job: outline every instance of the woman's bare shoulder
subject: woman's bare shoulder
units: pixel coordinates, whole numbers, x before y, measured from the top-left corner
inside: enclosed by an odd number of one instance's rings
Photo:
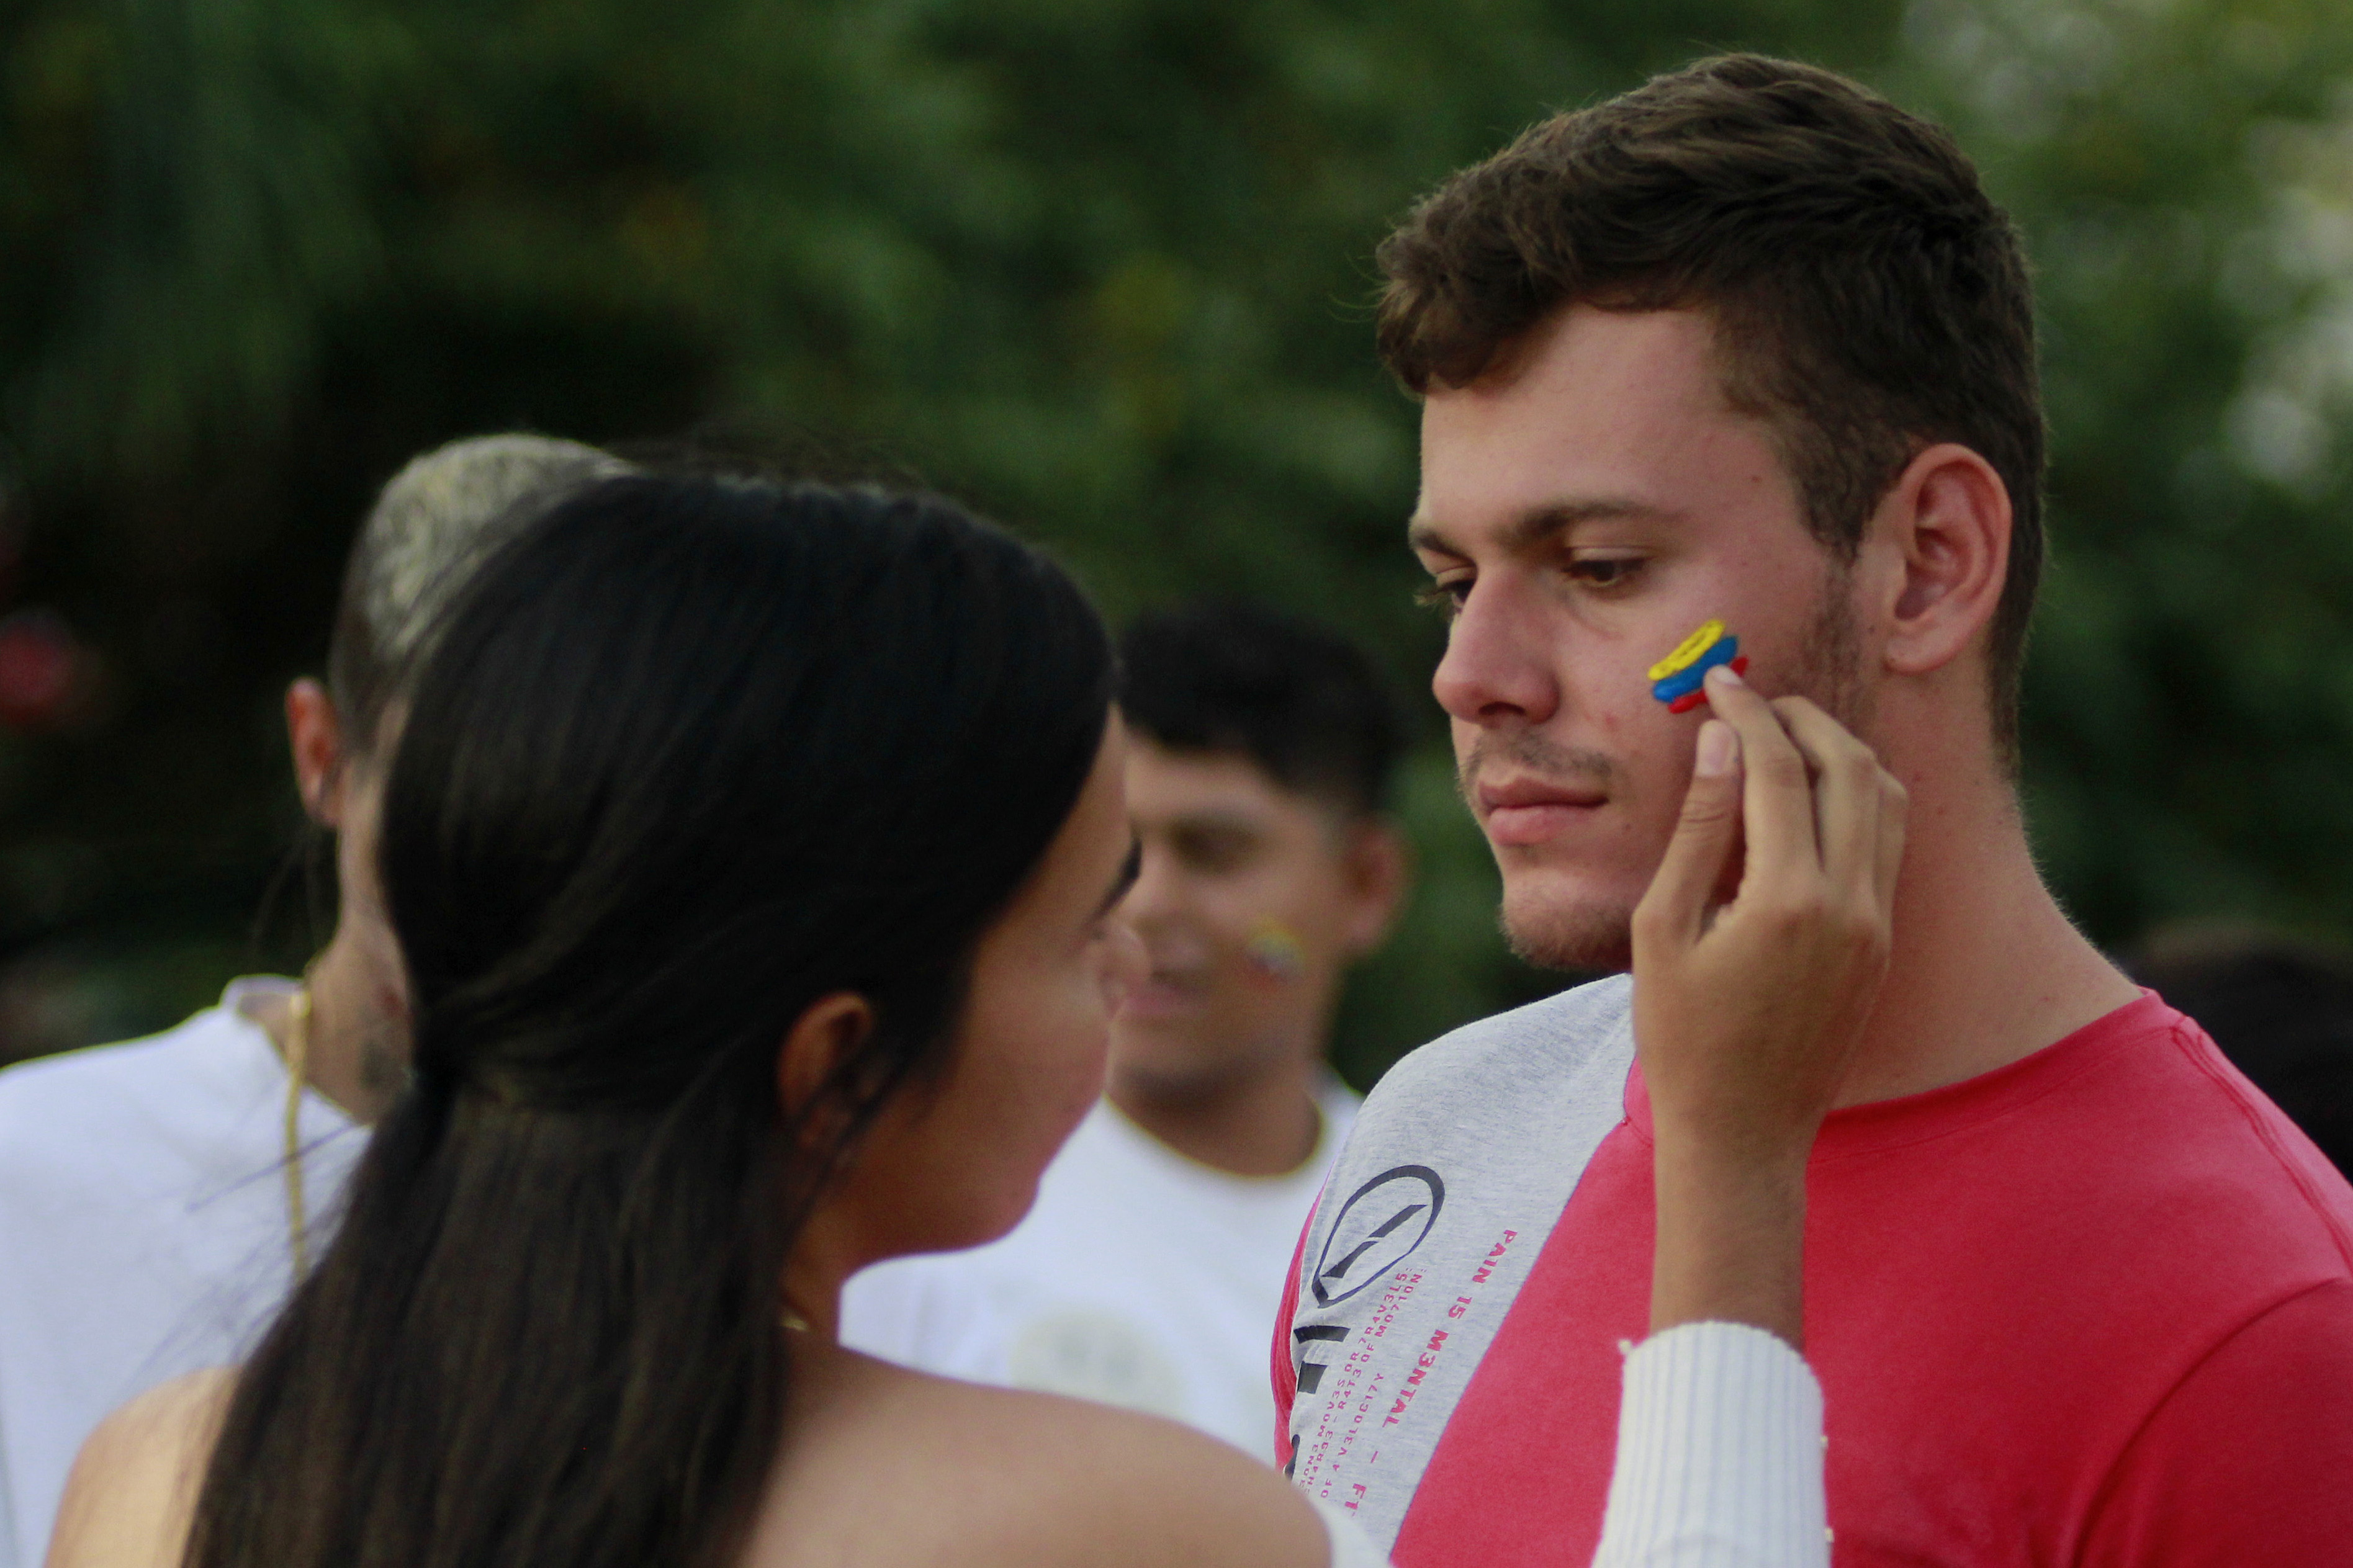
[[[812,1379],[818,1385],[797,1413],[751,1562],[754,1568],[794,1568],[826,1561],[955,1564],[957,1568],[1038,1568],[1115,1562],[1139,1568],[1325,1568],[1330,1552],[1321,1521],[1273,1468],[1221,1442],[1165,1420],[1062,1397],[989,1388],[928,1376],[853,1356]]]
[[[186,1375],[152,1389],[109,1415],[84,1444],[73,1467],[47,1560],[47,1568],[171,1568],[179,1562],[207,1459],[236,1381],[230,1369],[214,1369]]]

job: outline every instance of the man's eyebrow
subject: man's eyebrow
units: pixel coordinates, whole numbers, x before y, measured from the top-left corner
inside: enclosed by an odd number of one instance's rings
[[[1585,522],[1629,519],[1666,520],[1682,516],[1678,510],[1630,498],[1604,497],[1548,503],[1525,511],[1503,531],[1499,542],[1508,552],[1523,552],[1541,544],[1565,530]],[[1409,543],[1417,551],[1461,557],[1467,552],[1448,541],[1435,521],[1417,515],[1409,524]]]
[[[1462,552],[1449,541],[1434,522],[1418,515],[1409,521],[1408,541],[1409,547],[1417,552],[1461,556]]]
[[[1261,826],[1256,819],[1241,812],[1213,807],[1178,814],[1169,825],[1174,830],[1183,832],[1228,832],[1256,836]]]
[[[1133,888],[1140,877],[1142,855],[1141,839],[1132,836],[1130,847],[1104,899],[1096,910],[1093,918],[1101,919],[1115,908]]]

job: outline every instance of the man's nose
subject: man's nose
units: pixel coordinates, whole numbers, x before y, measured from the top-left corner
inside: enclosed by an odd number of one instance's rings
[[[1485,726],[1514,723],[1541,724],[1553,717],[1561,698],[1553,661],[1556,650],[1544,630],[1541,617],[1512,584],[1482,582],[1472,588],[1451,626],[1446,651],[1432,679],[1433,692],[1443,709],[1457,721]]]
[[[1147,833],[1139,836],[1139,859],[1137,878],[1121,903],[1122,918],[1141,929],[1170,918],[1178,900],[1172,855],[1155,835]]]
[[[1141,936],[1124,915],[1113,914],[1111,932],[1112,951],[1101,976],[1106,1013],[1116,1015],[1128,996],[1142,984],[1150,972],[1150,961]]]

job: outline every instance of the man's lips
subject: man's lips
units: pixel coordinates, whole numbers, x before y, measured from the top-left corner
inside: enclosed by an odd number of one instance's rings
[[[1608,795],[1598,788],[1567,786],[1539,780],[1522,778],[1479,785],[1474,793],[1478,814],[1492,841],[1501,847],[1527,847],[1546,842],[1605,804]]]
[[[1121,1005],[1120,1016],[1130,1021],[1142,1022],[1185,1015],[1199,1007],[1205,986],[1196,974],[1155,972],[1127,993]]]

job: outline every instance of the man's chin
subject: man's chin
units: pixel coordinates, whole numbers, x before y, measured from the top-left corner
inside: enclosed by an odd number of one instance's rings
[[[1513,898],[1507,889],[1501,913],[1501,925],[1512,952],[1524,962],[1540,969],[1567,972],[1615,973],[1631,969],[1630,906],[1595,900]]]

